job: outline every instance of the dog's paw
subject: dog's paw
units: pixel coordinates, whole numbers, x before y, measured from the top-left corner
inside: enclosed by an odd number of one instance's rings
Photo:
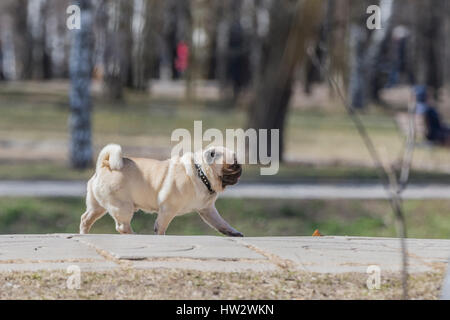
[[[89,230],[84,226],[82,226],[84,225],[80,226],[79,234],[81,235],[88,234]]]
[[[244,234],[240,232],[235,232],[237,233],[234,233],[230,236],[235,237],[244,237]]]
[[[227,231],[223,231],[221,232],[227,236],[232,237],[244,237],[244,236],[241,232],[234,230],[236,231],[225,230]]]

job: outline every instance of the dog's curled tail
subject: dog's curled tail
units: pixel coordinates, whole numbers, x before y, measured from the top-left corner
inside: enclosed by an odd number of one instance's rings
[[[96,170],[99,171],[103,167],[107,167],[111,170],[121,170],[123,167],[123,162],[122,149],[120,145],[114,144],[109,144],[102,149],[98,157],[96,166]]]

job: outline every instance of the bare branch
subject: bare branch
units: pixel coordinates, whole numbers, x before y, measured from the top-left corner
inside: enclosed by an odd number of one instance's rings
[[[402,254],[402,276],[403,298],[408,300],[408,259],[406,242],[407,232],[401,196],[408,183],[410,171],[415,144],[415,109],[410,102],[409,108],[410,120],[410,125],[407,139],[405,145],[406,145],[402,159],[402,166],[400,178],[397,177],[391,165],[383,163],[382,159],[376,149],[373,142],[357,112],[350,105],[337,82],[331,76],[329,71],[321,64],[312,47],[308,46],[307,52],[312,61],[323,74],[329,83],[330,86],[338,95],[349,116],[355,125],[357,130],[363,141],[377,169],[383,185],[389,196],[389,201],[395,217],[397,233],[400,239]]]

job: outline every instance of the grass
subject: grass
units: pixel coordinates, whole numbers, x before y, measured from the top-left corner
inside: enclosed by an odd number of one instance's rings
[[[25,162],[16,162],[14,163],[8,162],[0,164],[0,179],[3,180],[82,180],[86,181],[93,175],[94,169],[92,168],[80,170],[74,169],[65,164],[61,163],[39,162],[23,163]]]
[[[66,288],[67,273],[62,271],[16,272],[0,273],[0,299],[148,299],[169,299],[173,300],[184,299],[190,300],[217,299],[262,299],[266,300],[285,299],[354,299],[358,300],[371,299],[401,299],[401,281],[398,275],[383,273],[381,288],[377,290],[368,290],[366,284],[367,274],[342,274],[336,275],[316,274],[294,271],[224,273],[157,269],[155,270],[121,270],[102,272],[82,272],[80,290],[71,290]],[[410,276],[409,285],[409,298],[414,299],[438,300],[443,277],[441,273],[429,273]]]
[[[245,165],[241,182],[256,183],[275,183],[310,182],[335,183],[348,181],[371,182],[379,182],[379,177],[376,169],[363,167],[335,166],[296,164],[281,164],[277,176],[260,176],[260,167],[255,165]],[[46,161],[48,162],[0,162],[0,179],[5,180],[81,180],[86,181],[94,174],[94,169],[90,168],[81,170],[74,169],[63,163]],[[432,182],[441,183],[450,183],[450,173],[444,173],[421,170],[414,170],[411,174],[410,181],[414,183]]]
[[[152,136],[164,136],[169,138],[172,131],[177,128],[193,129],[193,120],[203,120],[204,127],[228,128],[239,127],[243,125],[242,112],[232,113],[225,109],[217,107],[212,103],[199,102],[188,104],[172,100],[149,99],[145,94],[129,93],[127,97],[127,102],[119,105],[114,105],[100,97],[94,98],[93,127],[94,135],[101,139],[105,136],[134,136],[145,135],[150,141]],[[68,96],[60,93],[43,92],[39,94],[27,92],[12,91],[0,86],[0,106],[2,110],[2,116],[0,120],[0,131],[16,130],[24,137],[32,137],[32,133],[38,133],[39,138],[64,138],[67,134],[67,122],[69,115]]]
[[[309,236],[318,228],[323,235],[387,237],[395,237],[396,234],[390,208],[387,202],[375,200],[367,201],[332,200],[257,200],[219,199],[216,206],[225,219],[247,236]],[[36,199],[31,198],[0,198],[0,233],[5,234],[16,233],[23,234],[46,233],[77,233],[81,214],[85,211],[84,200],[75,198]],[[409,238],[449,238],[450,230],[450,217],[448,213],[449,201],[405,201],[405,207]],[[217,235],[217,232],[206,225],[196,213],[175,218],[166,233],[173,235]],[[138,212],[131,223],[135,231],[140,234],[153,234],[153,226],[156,215],[151,215]],[[91,233],[116,233],[112,218],[108,214],[93,225]]]
[[[68,134],[67,126],[69,111],[66,84],[38,84],[32,83],[6,84],[0,86],[0,107],[2,114],[0,121],[0,178],[7,179],[87,179],[90,171],[80,172],[67,170]],[[193,129],[193,121],[203,120],[203,129],[216,128],[220,130],[245,127],[247,114],[243,108],[231,110],[220,101],[198,101],[189,102],[171,99],[154,98],[133,92],[126,92],[126,102],[116,106],[95,93],[92,119],[93,131],[93,141],[97,151],[104,145],[111,142],[117,142],[129,149],[132,154],[158,154],[165,158],[174,144],[170,140],[171,132],[177,128]],[[320,108],[291,109],[287,118],[286,141],[286,158],[300,164],[297,166],[286,166],[279,175],[271,178],[276,180],[289,178],[295,179],[356,179],[376,176],[372,162],[353,124],[340,107],[324,110]],[[393,162],[397,161],[402,151],[403,137],[397,128],[392,113],[380,110],[372,109],[361,116],[378,149],[382,152],[383,157]],[[426,176],[429,171],[448,172],[450,153],[444,148],[417,148],[413,166],[419,175]],[[23,156],[31,154],[32,161]],[[52,144],[57,146],[48,151]]]

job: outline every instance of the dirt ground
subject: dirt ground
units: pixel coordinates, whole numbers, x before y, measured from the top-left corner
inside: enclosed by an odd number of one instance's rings
[[[398,274],[381,274],[381,289],[368,290],[366,283],[368,275],[362,274],[349,274],[331,275],[284,271],[259,273],[255,272],[231,273],[204,272],[160,269],[148,270],[121,269],[107,272],[91,272],[81,273],[80,289],[67,289],[67,281],[70,275],[63,271],[21,272],[0,272],[0,299],[156,299],[318,299],[402,299],[402,285]],[[439,273],[412,275],[409,280],[409,298],[414,299],[438,299],[444,275]]]

